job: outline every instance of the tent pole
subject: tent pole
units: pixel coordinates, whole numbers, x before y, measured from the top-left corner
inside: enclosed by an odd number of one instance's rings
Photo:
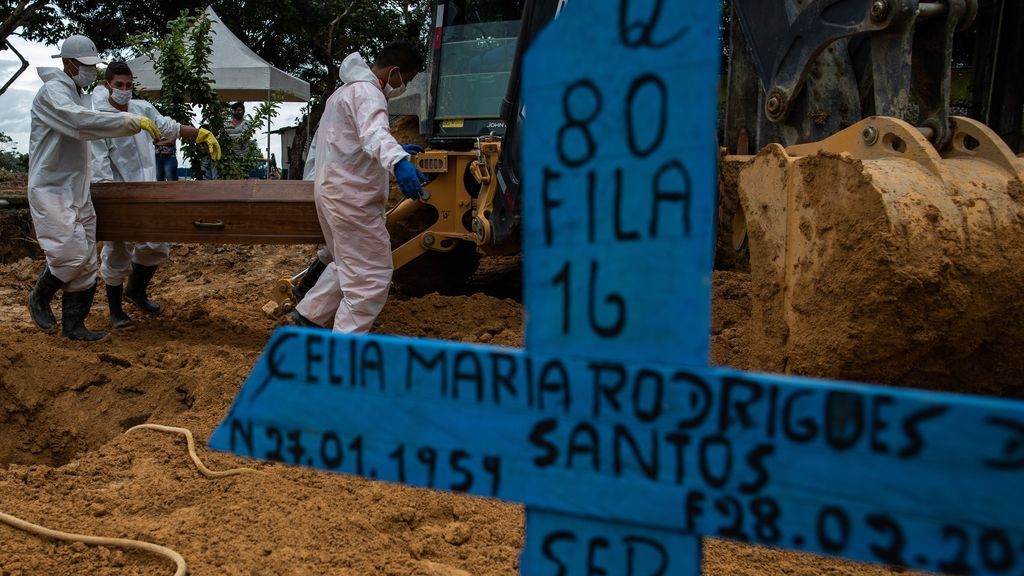
[[[266,174],[266,178],[268,181],[271,177],[270,156],[271,158],[271,134],[270,134],[272,119],[270,114],[268,114],[267,121],[267,151]],[[271,98],[271,92],[269,84],[268,86],[267,102],[270,102]]]

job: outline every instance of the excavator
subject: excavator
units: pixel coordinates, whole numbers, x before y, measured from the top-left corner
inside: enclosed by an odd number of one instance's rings
[[[1024,293],[1024,163],[992,129],[951,109],[955,38],[973,27],[980,11],[986,16],[985,30],[976,32],[976,49],[1019,62],[1024,49],[1007,50],[988,39],[1012,34],[1024,20],[1000,0],[730,0],[726,29],[730,52],[722,145],[718,259],[721,267],[749,270],[752,282],[752,362],[764,370],[936,388],[970,378],[997,381],[1024,373],[1024,362],[1012,347],[1021,343]],[[479,254],[508,254],[519,250],[520,134],[525,113],[519,96],[521,56],[566,0],[436,0],[427,110],[419,122],[429,147],[415,162],[432,177],[427,202],[403,202],[389,215],[398,287],[421,291],[459,286],[474,272]],[[1004,95],[1003,110],[1015,110],[1018,138],[1024,94],[992,68],[975,76],[976,89]]]
[[[1001,104],[1019,140],[1024,90],[1015,89],[1018,75],[997,74],[1008,63],[1024,60],[1021,44],[999,40],[1016,36],[1024,17],[1015,0],[729,0],[724,27],[729,52],[721,147],[717,261],[720,268],[749,270],[752,286],[751,353],[753,366],[763,370],[941,389],[968,380],[1003,383],[1024,375],[1024,356],[1019,354],[1024,328],[1024,164],[997,133],[980,121],[956,114],[951,105],[954,38],[972,28],[980,13],[986,16],[986,30],[976,32],[978,50],[1003,63],[975,76],[975,88]],[[476,269],[481,255],[511,254],[520,251],[521,131],[525,112],[519,95],[522,55],[568,0],[435,0],[429,78],[419,125],[429,148],[414,161],[430,179],[423,201],[402,201],[388,215],[397,287],[412,293],[461,286]],[[286,300],[302,272],[278,284],[277,299]]]

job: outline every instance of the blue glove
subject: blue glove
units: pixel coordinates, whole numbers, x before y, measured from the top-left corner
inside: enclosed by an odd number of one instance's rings
[[[423,191],[422,183],[428,182],[428,178],[405,157],[394,166],[394,171],[398,185],[404,196],[413,200],[420,200]]]
[[[403,150],[410,155],[414,155],[422,153],[425,151],[424,147],[420,145],[416,144],[407,144],[402,146]]]

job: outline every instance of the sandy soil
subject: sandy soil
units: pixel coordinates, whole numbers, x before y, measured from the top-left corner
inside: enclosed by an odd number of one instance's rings
[[[147,421],[192,428],[202,445],[224,414],[275,325],[259,311],[272,279],[301,268],[313,252],[309,247],[177,246],[154,282],[153,296],[167,307],[163,315],[143,318],[135,331],[119,333],[105,344],[87,346],[39,333],[31,324],[22,302],[42,263],[27,258],[0,266],[0,496],[0,510],[62,530],[154,541],[183,553],[194,575],[259,574],[423,575],[427,576],[506,575],[515,573],[523,540],[523,512],[519,506],[274,465],[257,464],[199,448],[210,468],[256,466],[260,473],[215,480],[204,479],[188,460],[183,439],[150,431],[122,432],[133,425]],[[464,295],[409,298],[393,295],[380,319],[377,332],[474,342],[521,345],[522,329],[518,258],[486,259]],[[163,574],[173,572],[168,562],[146,554],[49,542],[0,526],[0,575]],[[706,540],[706,574],[717,575],[891,574],[887,569]],[[749,275],[736,273],[715,274],[713,357],[716,362],[748,369]],[[105,323],[106,303],[99,297],[89,323],[95,328]]]
[[[1024,250],[1024,207],[1021,181],[1009,171],[998,170],[984,162],[950,158],[942,161],[940,172],[902,157],[859,160],[848,154],[821,153],[791,160],[778,145],[765,148],[738,176],[738,187],[747,218],[752,278],[752,359],[764,370],[951,391],[970,381],[972,392],[1021,398],[1019,378],[1024,372],[1024,357],[1019,352],[1024,341]]]

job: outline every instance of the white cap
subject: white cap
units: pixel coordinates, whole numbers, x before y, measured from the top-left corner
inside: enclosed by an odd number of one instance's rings
[[[81,35],[74,35],[67,38],[62,44],[60,54],[53,55],[52,58],[73,59],[84,65],[91,66],[99,64],[101,61],[98,56],[98,52],[94,43],[88,37]]]

